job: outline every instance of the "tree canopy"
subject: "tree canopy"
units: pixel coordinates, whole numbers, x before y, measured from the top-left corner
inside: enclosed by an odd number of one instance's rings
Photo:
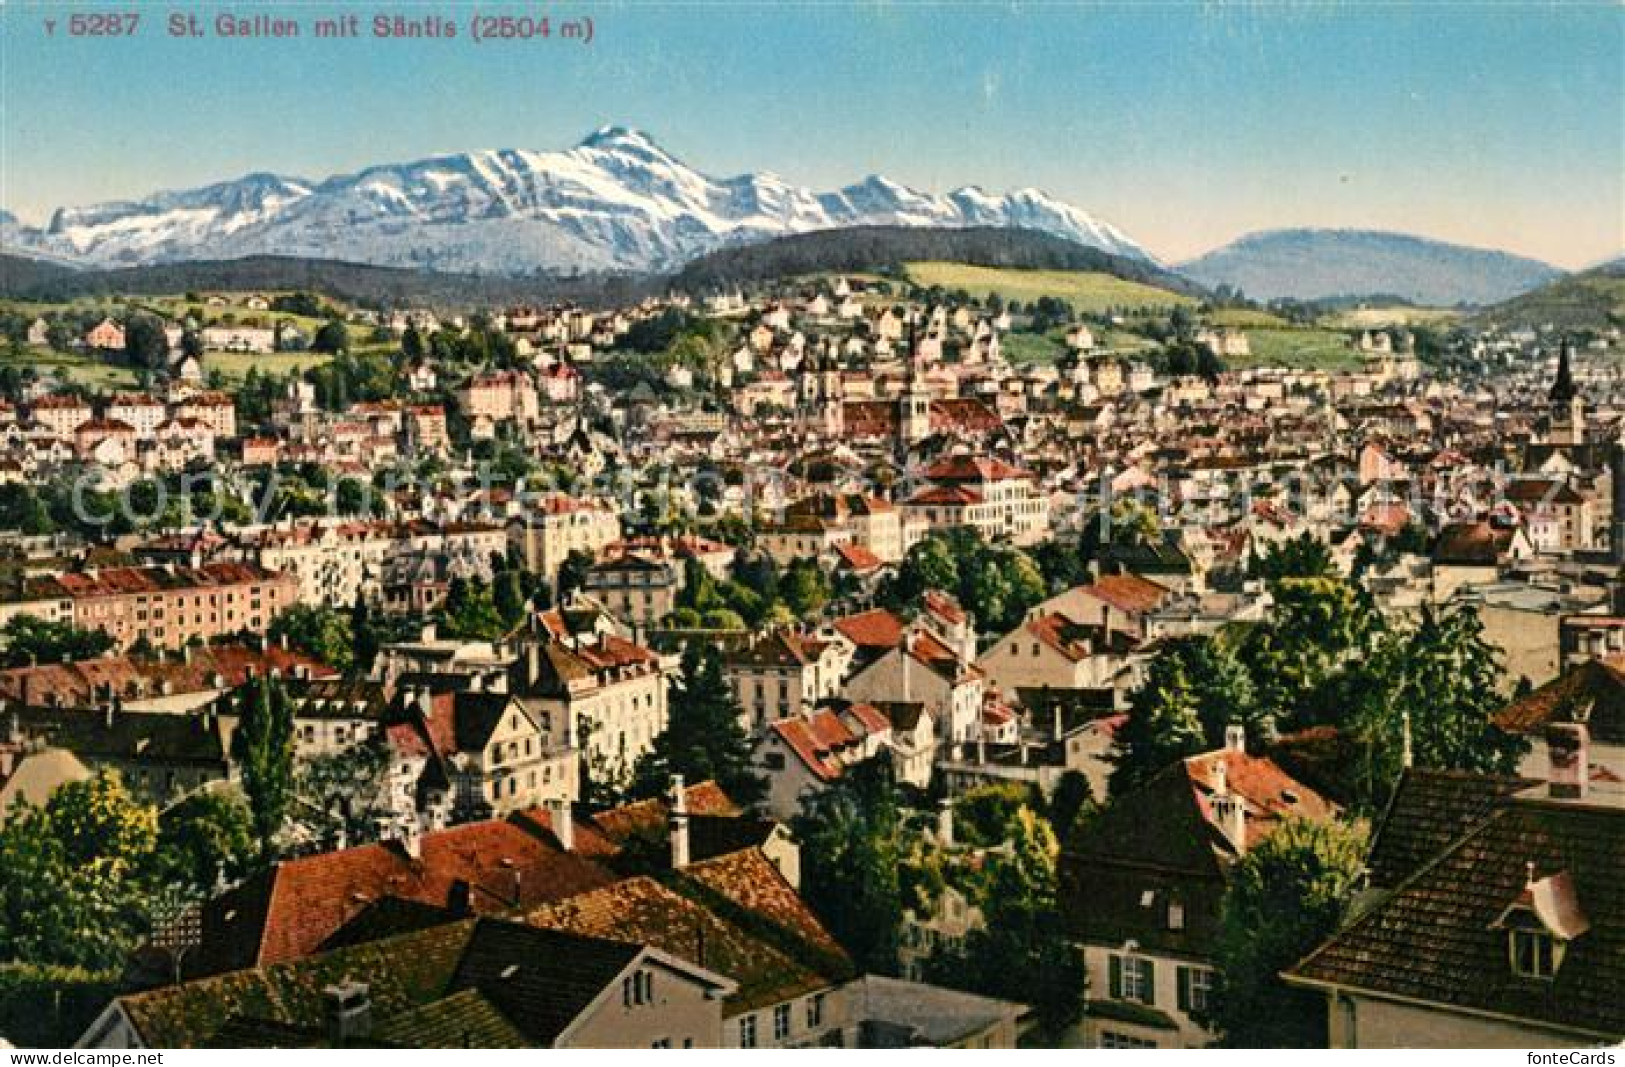
[[[1359,883],[1366,853],[1363,831],[1343,824],[1289,819],[1246,854],[1232,870],[1223,899],[1217,956],[1218,976],[1210,1022],[1222,1033],[1225,1046],[1251,1048],[1326,1047],[1325,996],[1320,993],[1287,987],[1279,977],[1281,971],[1293,965],[1337,928]]]
[[[690,783],[712,780],[735,802],[746,807],[756,804],[765,793],[765,784],[754,769],[751,740],[743,724],[743,712],[724,674],[721,653],[713,646],[692,642],[684,649],[680,679],[670,688],[668,723],[633,769],[631,793],[641,798],[665,795],[673,775],[681,775]]]

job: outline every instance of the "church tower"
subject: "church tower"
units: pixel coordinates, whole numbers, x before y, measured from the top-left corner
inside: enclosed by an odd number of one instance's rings
[[[929,436],[931,394],[921,368],[914,321],[911,317],[908,338],[907,364],[908,368],[906,385],[899,401],[898,431],[901,444],[906,448]]]
[[[841,438],[844,433],[844,386],[838,357],[832,349],[825,348],[818,374],[818,386],[820,427],[824,435],[832,440]]]
[[[1585,441],[1585,418],[1584,403],[1573,381],[1571,362],[1571,345],[1566,337],[1562,344],[1555,381],[1549,395],[1550,413],[1549,444],[1578,445]]]

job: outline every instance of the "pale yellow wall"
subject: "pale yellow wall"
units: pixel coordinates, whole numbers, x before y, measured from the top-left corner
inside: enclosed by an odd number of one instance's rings
[[[1550,1048],[1577,1047],[1595,1044],[1596,1040],[1517,1023],[1363,997],[1342,996],[1330,1003],[1330,1047],[1335,1048]]]
[[[669,1040],[673,1048],[682,1048],[687,1038],[695,1048],[716,1048],[722,1045],[722,999],[708,997],[704,987],[666,967],[645,961],[644,966],[654,970],[653,1004],[625,1006],[619,980],[614,982],[609,996],[567,1033],[561,1042],[561,1048],[649,1048],[658,1039]]]

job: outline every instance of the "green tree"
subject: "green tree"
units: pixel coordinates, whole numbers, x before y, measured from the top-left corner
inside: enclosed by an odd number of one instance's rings
[[[297,603],[279,614],[272,623],[268,633],[274,639],[286,638],[290,645],[344,673],[348,673],[356,666],[354,636],[349,618],[333,608]]]
[[[197,895],[208,894],[221,881],[235,881],[248,873],[255,857],[254,818],[246,800],[237,789],[212,789],[195,792],[159,814],[158,849],[161,867],[167,881],[182,885]]]
[[[1048,808],[1049,821],[1059,840],[1065,843],[1080,824],[1095,808],[1097,801],[1088,777],[1078,771],[1070,770],[1063,773],[1049,799]]]
[[[590,554],[581,550],[573,550],[566,555],[559,568],[557,580],[557,601],[562,604],[573,594],[584,586],[588,575],[595,561]]]
[[[1382,624],[1365,593],[1341,578],[1283,578],[1274,586],[1274,607],[1271,620],[1252,629],[1239,652],[1253,679],[1261,716],[1269,716],[1284,727],[1296,728],[1326,722],[1342,710],[1328,706],[1322,687],[1353,658],[1369,649]]]
[[[1252,568],[1256,576],[1264,579],[1272,585],[1284,579],[1335,578],[1338,572],[1329,547],[1326,543],[1308,532],[1296,537],[1269,546],[1262,558],[1256,559]]]
[[[964,605],[973,612],[983,629],[998,633],[1007,632],[1019,624],[1031,608],[1043,600],[1047,592],[1047,586],[1037,564],[1025,553],[1009,547],[978,545],[972,557],[960,565],[961,584],[955,591]]]
[[[1210,1022],[1221,1032],[1224,1045],[1247,1048],[1325,1047],[1327,1042],[1325,999],[1321,993],[1287,987],[1279,973],[1297,962],[1338,927],[1362,875],[1366,840],[1362,830],[1342,824],[1290,819],[1250,850],[1232,870],[1223,899],[1217,952],[1218,976]]]
[[[861,972],[896,975],[903,902],[900,873],[904,857],[902,813],[889,761],[871,759],[849,769],[831,788],[805,796],[802,811],[791,824],[801,847],[803,894],[838,942],[849,951]]]
[[[765,782],[755,773],[751,740],[743,724],[743,712],[725,676],[720,652],[714,647],[692,642],[684,649],[680,678],[669,693],[668,724],[634,767],[631,791],[634,796],[651,797],[665,795],[673,775],[681,775],[690,783],[712,780],[735,802],[747,807],[755,804],[765,795]]]
[[[293,795],[293,706],[280,681],[266,676],[248,679],[235,693],[239,719],[232,741],[233,756],[240,768],[243,787],[248,799],[261,861],[269,860],[274,854],[276,835],[282,830]]]
[[[954,801],[955,837],[966,844],[979,847],[995,847],[1003,844],[1009,837],[1019,814],[1038,799],[1030,787],[1017,783],[994,783],[970,789]]]
[[[0,638],[4,651],[0,653],[0,663],[7,667],[15,667],[95,658],[113,646],[112,638],[100,631],[82,630],[69,623],[46,620],[35,616],[23,614],[14,616],[0,629]]]
[[[815,618],[833,594],[828,577],[815,560],[808,558],[796,558],[787,566],[779,584],[779,593],[787,607],[800,618]]]
[[[409,324],[402,336],[402,355],[408,364],[414,363],[422,358],[425,352],[422,336],[415,325]]]
[[[1487,774],[1513,774],[1527,746],[1523,738],[1500,729],[1490,718],[1505,703],[1500,694],[1503,672],[1498,651],[1484,639],[1482,623],[1474,610],[1464,605],[1449,610],[1425,606],[1412,626],[1385,634],[1374,653],[1350,671],[1339,702],[1353,711],[1339,725],[1353,733],[1364,764],[1358,771],[1356,802],[1364,811],[1379,811],[1400,776],[1407,729],[1415,766]]]
[[[1234,723],[1246,726],[1256,742],[1265,731],[1266,723],[1258,711],[1251,679],[1241,664],[1216,641],[1206,636],[1170,639],[1151,663],[1144,683],[1131,695],[1129,717],[1117,734],[1118,752],[1110,785],[1114,796],[1138,786],[1175,761],[1219,746],[1224,740],[1227,726]]]
[[[369,672],[382,643],[369,606],[364,596],[358,595],[350,610],[350,627],[353,643],[352,665],[359,673]]]
[[[899,604],[911,603],[928,590],[958,591],[960,582],[959,565],[948,543],[940,537],[931,536],[923,539],[910,548],[900,566],[894,584],[893,602]]]
[[[933,980],[970,991],[1032,1005],[1045,1032],[1056,1036],[1081,1016],[1086,978],[1081,955],[1068,939],[1059,904],[1056,861],[1060,850],[1051,827],[1030,808],[1020,807],[1011,820],[1007,849],[989,854],[983,891],[978,902],[986,920],[985,928],[967,934],[962,950],[936,953],[928,964],[928,974]]]
[[[157,839],[157,811],[131,797],[116,774],[102,773],[87,780],[60,786],[42,808],[24,804],[14,809],[0,833],[0,958],[26,963],[80,966],[101,970],[121,966],[152,925],[147,907],[154,893],[151,874]]]
[[[522,574],[516,570],[509,569],[499,572],[495,577],[493,584],[493,594],[494,604],[505,627],[510,629],[518,625],[524,620],[528,604],[523,585]]]
[[[160,370],[166,367],[169,347],[163,323],[155,316],[144,312],[139,312],[131,315],[125,325],[125,358],[131,364],[153,370]]]
[[[330,320],[318,328],[311,343],[311,350],[315,352],[336,354],[348,352],[350,342],[347,328],[341,321]]]
[[[293,789],[303,813],[302,820],[318,839],[329,842],[339,841],[360,842],[377,838],[380,823],[390,814],[387,791],[387,774],[390,764],[390,750],[380,734],[339,752],[303,760],[295,773]]]
[[[446,600],[440,611],[440,627],[446,636],[470,640],[495,640],[508,631],[495,603],[491,589],[483,583],[458,577],[450,582]]]

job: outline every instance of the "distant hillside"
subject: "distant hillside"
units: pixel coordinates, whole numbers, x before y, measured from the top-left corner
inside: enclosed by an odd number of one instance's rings
[[[1471,248],[1409,235],[1376,231],[1308,229],[1288,229],[1252,234],[1177,267],[1183,274],[1210,287],[1231,285],[1257,301],[1284,298],[1307,300],[1384,294],[1431,306],[1485,305],[1503,301],[1554,280],[1562,273],[1548,264],[1502,252]]]
[[[675,288],[692,293],[808,274],[899,271],[903,264],[914,262],[950,262],[990,268],[1059,271],[1096,272],[1189,295],[1199,295],[1200,290],[1189,281],[1144,260],[1112,254],[1040,231],[994,227],[931,229],[903,226],[865,226],[795,235],[707,254],[688,263],[672,280]]]
[[[253,256],[240,259],[164,264],[107,270],[76,270],[18,256],[0,255],[0,297],[59,301],[88,296],[129,295],[159,295],[195,291],[303,290],[317,292],[342,300],[371,305],[482,306],[521,302],[577,301],[597,305],[636,300],[647,292],[650,282],[627,278],[529,279],[424,272],[339,261],[275,256]]]
[[[956,262],[933,261],[905,263],[906,276],[915,286],[938,287],[951,292],[963,290],[979,300],[996,294],[1005,301],[1017,301],[1026,304],[1046,296],[1065,300],[1077,313],[1100,314],[1115,310],[1170,309],[1177,304],[1193,304],[1196,298],[1164,288],[1127,280],[1099,271],[1065,271],[984,267]]]
[[[1625,259],[1564,277],[1542,287],[1481,311],[1473,320],[1480,325],[1498,325],[1508,327],[1537,327],[1548,325],[1573,329],[1601,329],[1613,326],[1625,326]]]
[[[0,295],[9,295],[38,288],[73,276],[79,272],[71,268],[43,260],[8,254],[0,253]]]

